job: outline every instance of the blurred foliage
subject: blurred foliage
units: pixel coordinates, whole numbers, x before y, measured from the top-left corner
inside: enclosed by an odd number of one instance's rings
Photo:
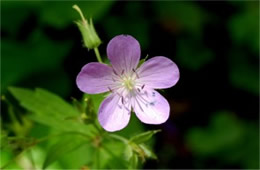
[[[150,38],[149,37],[149,26],[151,26],[151,24],[150,20],[147,20],[143,14],[143,11],[142,11],[144,4],[140,2],[133,2],[128,5],[127,5],[123,15],[119,16],[109,15],[105,21],[104,19],[104,23],[100,23],[103,25],[105,31],[111,40],[114,36],[121,34],[128,34],[134,36],[140,42],[142,50],[143,49],[147,49],[149,42]],[[147,54],[142,54],[145,55]]]
[[[183,38],[178,41],[177,48],[177,54],[176,58],[180,63],[182,66],[187,68],[191,70],[197,71],[214,60],[214,54],[208,49],[203,46],[202,43],[199,42],[199,40]]]
[[[214,114],[207,128],[194,128],[189,131],[187,135],[187,142],[189,146],[193,152],[195,157],[198,157],[202,159],[202,161],[209,158],[214,158],[225,162],[232,163],[236,163],[247,169],[257,169],[259,165],[259,156],[258,152],[260,148],[256,149],[259,144],[259,140],[258,135],[259,135],[259,131],[256,124],[254,124],[242,121],[236,118],[235,115],[229,112],[224,111],[222,112],[218,112]],[[196,167],[199,168],[204,168],[202,167]]]
[[[237,88],[247,91],[256,95],[259,95],[259,75],[258,71],[259,69],[258,67],[254,67],[252,63],[252,59],[244,52],[239,49],[236,50],[234,48],[229,55],[229,69],[230,67],[229,75],[229,79],[232,85]]]
[[[233,40],[236,45],[244,45],[249,47],[253,52],[258,53],[259,51],[259,4],[256,3],[258,2],[252,2],[250,3],[244,4],[244,6],[242,6],[241,12],[235,15],[233,15],[228,26],[229,27],[230,35],[231,35]]]
[[[104,16],[107,11],[113,3],[113,1],[97,1],[99,2],[91,1],[66,1],[62,2],[56,1],[47,1],[42,0],[38,1],[28,1],[24,2],[20,1],[2,1],[2,14],[9,17],[15,19],[13,20],[19,22],[11,22],[5,18],[4,19],[2,25],[5,29],[12,31],[17,31],[18,27],[14,27],[11,23],[15,23],[19,26],[28,15],[32,12],[36,13],[37,17],[42,24],[47,24],[55,27],[61,29],[69,25],[78,18],[78,14],[73,10],[72,11],[72,7],[76,2],[86,14],[86,18],[90,18],[90,17],[94,18],[98,20],[103,16]],[[17,13],[11,11],[18,11],[20,15],[16,15]]]
[[[173,31],[178,32],[183,31],[188,33],[193,36],[197,37],[201,36],[201,34],[203,31],[203,27],[206,22],[207,22],[208,18],[208,17],[201,7],[199,6],[194,2],[180,2],[182,1],[175,2],[166,1],[162,2],[155,2],[153,3],[155,11],[156,12],[157,12],[159,17],[163,20],[166,27],[170,27]]]
[[[68,90],[69,87],[68,78],[62,71],[62,67],[61,63],[66,55],[70,49],[70,44],[72,44],[68,42],[58,43],[58,44],[50,40],[39,30],[37,30],[31,34],[26,43],[16,42],[11,41],[7,40],[1,40],[1,44],[2,54],[3,55],[2,60],[3,63],[2,68],[1,89],[4,93],[6,89],[10,84],[14,84],[24,79],[28,76],[32,76],[36,74],[40,74],[44,71],[49,70],[58,71],[59,75],[56,79],[55,83],[60,86],[58,91],[61,93]],[[40,80],[36,76],[35,81]],[[50,81],[50,77],[48,77],[48,81]],[[41,76],[40,79],[44,79]],[[42,80],[42,84],[45,84]],[[44,80],[47,81],[47,79]]]

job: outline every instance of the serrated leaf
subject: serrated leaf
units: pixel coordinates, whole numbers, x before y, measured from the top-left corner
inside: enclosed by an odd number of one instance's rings
[[[32,119],[42,124],[64,131],[74,131],[90,135],[94,130],[92,126],[84,124],[79,121],[72,119],[70,119],[71,117],[80,116],[79,112],[75,108],[58,96],[45,90],[41,89],[37,89],[34,91],[28,89],[12,87],[9,89],[12,94],[20,103],[24,108],[32,112],[33,113],[29,115]]]
[[[83,137],[78,135],[68,136],[67,134],[67,136],[62,138],[55,144],[50,147],[49,151],[46,156],[46,158],[43,164],[43,169],[47,168],[48,166],[57,160],[64,155],[80,147],[85,144],[87,143],[86,138]]]
[[[143,143],[147,141],[155,134],[161,131],[162,130],[151,130],[153,131],[148,131],[137,135],[132,137],[132,139],[131,137],[129,141],[138,144]]]

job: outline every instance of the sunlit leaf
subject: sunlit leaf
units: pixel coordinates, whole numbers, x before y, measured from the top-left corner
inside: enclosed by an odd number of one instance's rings
[[[128,163],[125,159],[124,155],[125,145],[124,143],[118,140],[116,141],[111,141],[105,140],[104,142],[103,140],[103,145],[101,146],[100,159],[100,164],[101,168],[110,169],[124,169],[126,168]]]
[[[45,169],[51,164],[55,161],[57,160],[64,155],[67,154],[72,151],[80,147],[85,144],[86,144],[87,141],[86,138],[83,137],[78,135],[66,135],[68,136],[63,136],[58,142],[51,147],[49,148],[49,152],[47,153],[46,158],[43,164],[43,167],[41,168]]]
[[[54,94],[42,89],[37,89],[34,91],[22,88],[10,87],[12,88],[8,88],[15,98],[19,101],[22,106],[33,113],[29,115],[32,119],[40,123],[53,127],[53,128],[65,131],[73,131],[80,132],[86,134],[91,134],[95,131],[92,126],[83,124],[76,120],[70,117],[80,116],[79,112],[72,106],[59,97]]]

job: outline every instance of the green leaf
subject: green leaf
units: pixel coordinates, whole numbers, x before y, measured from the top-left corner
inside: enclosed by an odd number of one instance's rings
[[[157,156],[155,154],[148,146],[144,144],[140,144],[140,146],[139,144],[140,148],[144,151],[145,155],[146,158],[157,159]]]
[[[11,87],[9,89],[13,96],[19,101],[22,106],[32,112],[30,115],[31,118],[36,121],[45,125],[64,131],[74,131],[90,135],[95,132],[94,127],[90,126],[91,125],[86,125],[77,120],[71,119],[71,117],[80,116],[79,112],[72,106],[59,97],[54,94],[42,89],[37,89],[34,91],[22,88]]]
[[[147,141],[152,138],[153,135],[161,131],[162,130],[151,130],[153,131],[148,131],[137,135],[132,137],[132,138],[128,141],[133,142],[137,144],[143,143]]]
[[[128,160],[129,161],[133,155],[133,150],[131,146],[132,145],[127,145],[125,150],[124,153],[126,160]]]
[[[105,95],[106,97],[107,93],[102,93],[100,94],[84,94],[83,99],[86,104],[91,103],[93,103],[94,108],[87,108],[87,110],[89,110],[94,109],[95,113],[98,113],[98,110],[101,103],[105,98]],[[86,107],[91,107],[90,105],[86,105]]]
[[[129,165],[128,169],[137,169],[138,167],[138,158],[137,154],[133,154],[129,162]]]
[[[65,155],[70,152],[80,147],[85,144],[87,143],[86,138],[83,137],[78,135],[68,135],[62,138],[57,143],[53,145],[49,148],[49,152],[47,153],[46,158],[43,164],[43,167],[41,168],[45,169],[51,164],[57,160],[64,155]]]
[[[148,56],[148,53],[145,58],[140,60],[137,67],[138,68],[147,60]]]

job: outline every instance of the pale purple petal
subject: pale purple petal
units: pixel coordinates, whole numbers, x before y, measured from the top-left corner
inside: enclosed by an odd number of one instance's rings
[[[84,66],[81,70],[77,77],[76,82],[77,85],[80,90],[86,93],[93,94],[101,93],[104,92],[109,91],[109,87],[112,86],[113,86],[114,83],[112,79],[112,72],[113,74],[112,68],[104,64],[93,62],[94,63],[89,63]]]
[[[151,89],[147,89],[145,88],[139,92],[137,90],[137,94],[135,97],[133,104],[133,108],[137,116],[143,123],[152,124],[161,124],[165,122],[169,117],[170,109],[169,104],[165,98],[156,91]]]
[[[140,56],[141,51],[139,43],[136,39],[129,35],[119,35],[115,37],[109,42],[109,43],[107,47],[107,53],[108,57],[110,60],[113,67],[118,74],[120,74],[125,71],[126,72],[133,71],[131,70],[136,68],[139,62]]]
[[[157,56],[159,57],[154,57],[150,59],[145,62],[138,68],[137,72],[140,78],[137,83],[144,84],[148,87],[155,89],[159,89],[172,87],[173,86],[178,82],[180,74],[179,75],[179,70],[177,66],[174,62],[167,58],[162,56]]]
[[[104,100],[100,106],[99,110],[98,119],[102,127],[106,130],[112,132],[120,130],[127,126],[128,123],[130,119],[131,112],[130,108],[131,109],[130,103],[126,103],[122,104],[122,98],[120,97],[116,94],[112,94]]]

